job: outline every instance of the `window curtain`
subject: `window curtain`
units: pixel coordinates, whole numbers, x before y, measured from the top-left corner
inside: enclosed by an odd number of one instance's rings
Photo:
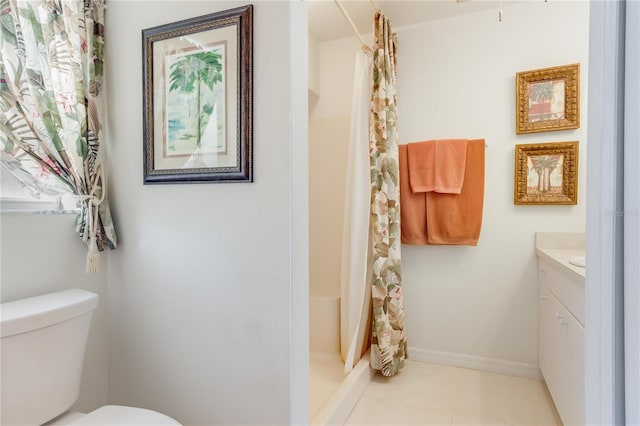
[[[104,0],[0,0],[0,86],[0,124],[3,162],[23,162],[26,170],[30,161],[60,180],[69,191],[77,195],[81,205],[76,230],[88,247],[86,272],[97,272],[99,268],[99,251],[116,248],[117,240],[106,196],[105,160],[101,142],[103,135],[101,121],[103,106],[102,96],[104,55]]]
[[[377,11],[374,22],[373,77],[369,138],[370,144],[371,201],[372,260],[373,264],[372,287],[373,321],[370,360],[371,367],[382,372],[383,376],[393,376],[403,367],[406,351],[405,321],[401,283],[401,264],[400,217],[397,114],[396,105],[396,37],[392,32],[390,20]]]

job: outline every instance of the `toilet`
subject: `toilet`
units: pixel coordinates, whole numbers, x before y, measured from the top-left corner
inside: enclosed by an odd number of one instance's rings
[[[176,420],[155,411],[132,407],[108,405],[86,414],[68,411],[78,398],[85,351],[92,315],[98,303],[98,295],[81,289],[73,289],[0,304],[1,413],[0,424],[4,426],[15,426],[22,425],[33,426],[48,423],[55,425],[99,426],[180,425]]]

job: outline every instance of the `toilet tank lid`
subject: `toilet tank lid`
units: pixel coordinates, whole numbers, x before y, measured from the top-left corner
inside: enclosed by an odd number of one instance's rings
[[[82,289],[72,289],[4,303],[0,304],[0,334],[2,338],[21,333],[32,331],[72,319],[92,311],[96,308],[98,301],[98,295]]]
[[[68,424],[68,426],[109,426],[132,425],[141,426],[145,425],[152,426],[182,426],[177,421],[165,415],[158,412],[146,409],[134,407],[109,405],[104,406],[77,419]]]

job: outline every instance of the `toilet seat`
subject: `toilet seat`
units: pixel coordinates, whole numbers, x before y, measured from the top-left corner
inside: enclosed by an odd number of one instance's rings
[[[163,414],[147,409],[125,406],[107,405],[91,412],[69,423],[68,425],[83,426],[170,426],[182,426],[177,421]]]

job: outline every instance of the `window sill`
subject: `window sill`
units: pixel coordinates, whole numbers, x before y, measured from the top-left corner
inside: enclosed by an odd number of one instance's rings
[[[80,210],[76,205],[75,199],[64,196],[56,199],[36,200],[32,199],[5,197],[0,199],[0,214],[18,214],[22,215],[57,214],[78,214]]]
[[[54,214],[72,214],[76,215],[80,213],[80,209],[73,209],[67,210],[51,208],[53,209],[36,209],[32,208],[26,209],[18,209],[20,208],[12,209],[8,208],[6,209],[4,208],[0,210],[0,214],[5,215],[31,215]]]

